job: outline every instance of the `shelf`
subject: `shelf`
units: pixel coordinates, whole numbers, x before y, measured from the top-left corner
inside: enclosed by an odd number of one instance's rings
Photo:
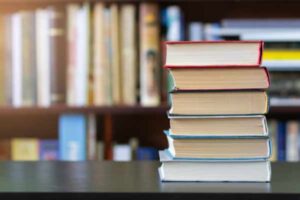
[[[13,114],[50,114],[73,113],[82,113],[86,114],[90,113],[99,114],[164,114],[168,111],[168,106],[164,105],[154,107],[132,106],[90,106],[80,107],[61,105],[57,105],[59,106],[45,107],[22,107],[18,108],[12,107],[0,107],[0,115]]]

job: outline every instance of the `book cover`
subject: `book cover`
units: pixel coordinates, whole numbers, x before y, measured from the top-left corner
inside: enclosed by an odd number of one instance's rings
[[[66,115],[61,115],[59,118],[59,140],[60,160],[65,160],[76,161],[85,160],[86,158],[86,129],[87,131],[86,119],[84,115],[76,114],[64,114]]]
[[[159,41],[159,9],[157,4],[151,3],[142,3],[140,6],[140,68],[140,100],[142,105],[147,106],[157,106],[160,102],[160,92],[159,66],[160,65],[159,58],[159,50],[160,46]]]
[[[121,5],[120,12],[120,18],[121,16],[120,22],[121,30],[127,30],[121,32],[121,57],[122,63],[121,61],[122,75],[122,93],[123,103],[127,105],[135,105],[137,102],[137,76],[138,72],[137,63],[137,39],[136,41],[137,33],[136,14],[137,14],[135,5],[127,4],[123,4],[125,5]]]
[[[279,121],[277,127],[277,135],[278,133],[277,139],[278,145],[277,143],[278,151],[278,156],[277,160],[280,161],[286,161],[286,122],[284,121]]]
[[[56,140],[40,140],[39,143],[39,160],[59,160],[59,154],[58,141]]]
[[[13,138],[11,142],[11,144],[12,160],[17,161],[37,161],[39,158],[39,144],[38,139],[32,138]]]
[[[49,13],[49,22],[50,30],[49,28],[50,46],[50,58],[51,82],[50,84],[51,88],[51,104],[58,104],[65,103],[66,95],[66,65],[67,61],[66,56],[66,15],[64,7],[52,6],[47,9]]]

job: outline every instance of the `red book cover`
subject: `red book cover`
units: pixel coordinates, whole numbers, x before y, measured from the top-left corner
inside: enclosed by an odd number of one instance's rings
[[[261,65],[262,57],[262,53],[264,44],[263,41],[228,41],[222,40],[220,41],[181,41],[177,42],[169,41],[164,42],[163,54],[164,66],[166,68],[176,68],[181,67],[179,68],[188,67],[192,68],[209,67],[221,68],[226,67],[258,67]],[[166,64],[167,57],[167,45],[186,44],[206,44],[209,43],[254,43],[258,44],[257,55],[257,62],[254,64],[233,64],[227,65],[228,64],[221,65],[223,64],[207,65],[174,65]]]

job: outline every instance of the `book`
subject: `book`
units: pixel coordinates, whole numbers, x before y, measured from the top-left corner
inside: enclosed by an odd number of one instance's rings
[[[224,90],[235,89],[267,89],[270,84],[269,75],[267,69],[263,67],[257,68],[201,68],[189,68],[185,67],[179,68],[178,67],[174,68],[170,67],[169,70],[174,82],[174,89],[179,90],[216,90],[220,89]]]
[[[11,152],[12,160],[17,161],[37,161],[39,158],[39,144],[38,139],[32,138],[13,138],[11,141]]]
[[[299,137],[299,123],[300,122],[293,120],[287,122],[286,139],[286,160],[294,162],[299,161],[299,151],[298,147]]]
[[[49,12],[45,9],[38,9],[35,13],[35,29],[36,41],[35,43],[37,51],[36,52],[36,59],[37,85],[37,105],[43,107],[50,106],[51,102],[51,84],[50,80],[51,76],[50,71],[50,51],[49,53],[50,45],[50,39],[49,35],[50,29],[50,17]]]
[[[52,140],[48,139],[46,140],[40,140],[39,143],[39,160],[59,160],[59,156],[58,141],[56,140]]]
[[[86,118],[84,115],[76,114],[64,114],[59,117],[59,146],[60,160],[79,161],[85,160],[86,158],[86,138],[87,132],[86,134],[87,126]]]
[[[112,75],[112,82],[111,80],[112,88],[112,94],[113,104],[114,104],[118,105],[122,103],[122,88],[121,90],[122,84],[122,78],[121,74],[123,73],[121,70],[121,51],[120,30],[120,25],[119,6],[116,4],[111,4],[110,6],[111,22],[111,27],[110,25],[111,31],[111,55]]]
[[[284,121],[279,121],[277,125],[277,139],[278,145],[277,143],[278,149],[278,156],[277,160],[280,161],[286,161],[286,122]]]
[[[97,129],[96,124],[97,126],[97,120],[95,115],[93,114],[89,114],[87,117],[87,140],[87,159],[90,160],[96,160],[97,156]]]
[[[159,153],[162,164],[159,170],[160,179],[163,181],[189,181],[222,182],[266,182],[270,181],[271,177],[271,166],[269,161],[262,160],[260,161],[243,161],[245,162],[228,161],[228,160],[220,162],[209,161],[201,162],[193,160],[177,160],[171,157],[168,153],[164,151],[160,151]]]
[[[141,3],[139,8],[140,12],[140,46],[140,99],[141,105],[146,106],[157,106],[160,102],[160,93],[159,65],[159,51],[160,47],[159,40],[159,9],[157,4],[151,3]]]
[[[299,61],[300,59],[300,50],[296,49],[267,49],[264,51],[263,58],[263,59],[267,61],[268,60],[274,60],[279,61],[283,60],[292,61],[296,60]]]
[[[22,17],[20,13],[13,13],[11,17],[11,70],[11,91],[12,89],[11,98],[11,102],[12,106],[17,107],[23,106],[22,105],[22,93],[23,95],[22,88],[22,68],[23,64],[22,53],[23,46],[22,39],[23,30],[22,23]]]
[[[4,56],[7,58],[3,61],[5,62],[3,66],[5,67],[4,72],[5,70],[4,76],[7,78],[4,78],[5,92],[4,97],[5,95],[5,101],[7,104],[8,105],[13,105],[13,99],[12,101],[13,91],[13,83],[12,76],[13,72],[12,67],[13,69],[12,60],[12,54],[13,56],[12,47],[12,34],[13,36],[12,29],[13,24],[12,26],[13,21],[12,19],[12,15],[5,15],[5,28],[3,34],[3,35],[5,42],[4,50],[5,48]]]
[[[277,143],[278,145],[277,137],[278,133],[277,135],[277,121],[273,119],[272,119],[268,121],[269,129],[269,134],[271,139],[272,153],[270,159],[270,161],[275,162],[273,161],[277,161],[278,153],[278,147]]]
[[[158,153],[157,149],[156,149],[152,147],[138,147],[136,151],[136,159],[139,160],[157,160],[158,158]]]
[[[50,42],[49,48],[50,60],[49,58],[50,64],[50,70],[51,74],[50,79],[50,87],[51,97],[50,95],[51,104],[62,104],[66,102],[66,63],[67,65],[66,52],[66,13],[64,7],[55,6],[51,6],[47,8],[49,15],[49,27],[50,25],[49,32]]]
[[[76,72],[77,57],[77,53],[76,49],[78,44],[77,29],[77,14],[80,10],[80,6],[77,4],[68,4],[66,8],[67,26],[66,31],[67,29],[67,36],[66,40],[67,50],[67,76],[66,80],[67,94],[67,104],[72,106],[76,105],[77,93],[76,77],[77,73]]]
[[[99,161],[104,160],[104,143],[102,141],[98,141],[97,144],[97,155],[96,153],[97,157],[98,162]]]
[[[241,90],[239,91],[213,91],[189,92],[175,91],[171,93],[172,101],[172,106],[169,112],[172,115],[240,115],[261,114],[265,114],[268,110],[268,99],[267,95],[265,91],[257,90]]]
[[[120,22],[121,30],[127,30],[121,32],[121,57],[122,63],[121,61],[122,81],[122,93],[123,103],[127,105],[133,105],[137,104],[137,82],[138,84],[137,77],[138,72],[137,63],[137,43],[136,39],[137,35],[137,28],[136,15],[137,13],[135,5],[125,4],[120,6]]]
[[[23,11],[25,12],[21,12],[22,34],[22,88],[22,105],[25,106],[32,106],[36,104],[36,64],[35,59],[36,61],[35,54],[36,56],[35,39],[35,16],[33,12]]]
[[[6,37],[7,31],[7,27],[6,25],[7,21],[5,15],[0,14],[0,30],[2,34],[2,35],[0,38],[0,105],[7,105],[6,96],[6,65],[7,59],[10,59],[10,57],[6,57],[6,41],[7,35]]]
[[[11,140],[9,139],[4,139],[0,140],[0,160],[11,160]]]
[[[262,54],[263,42],[259,41],[204,41],[198,42],[187,41],[183,42],[165,42],[165,66],[171,66],[175,67],[180,66],[191,66],[189,67],[198,66],[237,66],[241,67],[246,66],[260,66]]]
[[[271,153],[270,141],[267,137],[245,138],[227,138],[223,137],[205,138],[199,137],[201,136],[190,138],[174,138],[167,134],[168,144],[169,146],[168,151],[171,155],[173,157],[177,159],[194,159],[198,160],[207,159],[215,160],[230,159],[240,160],[259,159],[266,159],[270,157]]]
[[[130,161],[132,158],[130,145],[124,144],[115,144],[113,147],[113,161]]]
[[[93,66],[94,64],[93,73],[93,77],[94,83],[93,90],[94,88],[93,95],[94,93],[93,101],[94,105],[104,105],[108,104],[107,96],[109,87],[108,89],[106,78],[107,80],[108,72],[106,66],[106,62],[108,53],[108,49],[106,48],[105,39],[105,18],[104,14],[105,10],[105,5],[102,3],[96,3],[94,7],[93,14],[93,19],[94,17],[93,24]]]
[[[188,25],[188,37],[189,41],[199,41],[204,39],[204,29],[203,25],[204,26],[202,22],[190,22]]]
[[[259,18],[255,19],[245,18],[238,19],[226,18],[221,21],[223,27],[230,28],[299,28],[300,24],[300,19],[298,18],[290,18],[286,19],[282,18],[273,19]]]
[[[169,116],[170,124],[170,128],[169,133],[172,137],[179,136],[192,137],[197,136],[216,137],[214,136],[227,137],[242,137],[249,136],[247,137],[262,136],[268,136],[268,129],[266,120],[265,116],[259,115],[254,116],[193,116]]]

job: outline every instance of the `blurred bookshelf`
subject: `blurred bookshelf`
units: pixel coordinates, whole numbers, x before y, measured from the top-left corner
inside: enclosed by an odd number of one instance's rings
[[[299,9],[300,1],[237,0],[221,0],[215,1],[201,0],[197,1],[169,0],[154,1],[150,0],[141,1],[137,0],[105,0],[101,1],[93,0],[0,0],[1,23],[0,29],[3,34],[0,40],[0,66],[14,65],[6,62],[6,58],[12,55],[3,46],[8,45],[11,52],[12,47],[3,35],[7,34],[12,37],[19,37],[6,29],[19,30],[18,23],[32,23],[32,19],[22,22],[22,13],[26,13],[27,18],[39,16],[39,23],[45,23],[45,15],[64,9],[65,36],[55,41],[51,57],[47,58],[50,63],[46,62],[48,69],[62,70],[56,78],[57,91],[65,93],[62,101],[52,103],[51,94],[43,93],[45,87],[49,89],[52,80],[47,76],[48,82],[41,84],[37,81],[33,84],[28,81],[38,78],[30,75],[26,79],[29,87],[33,88],[34,98],[29,97],[29,103],[23,104],[23,96],[5,98],[0,95],[0,121],[0,139],[29,138],[40,140],[59,140],[60,118],[65,115],[82,115],[88,120],[89,116],[93,116],[95,122],[90,140],[96,140],[104,148],[97,154],[103,154],[102,159],[114,159],[114,152],[127,152],[126,158],[135,160],[136,154],[129,149],[137,143],[142,147],[149,148],[149,155],[155,149],[164,149],[168,144],[161,130],[169,128],[167,116],[168,106],[166,93],[167,89],[167,79],[166,74],[162,68],[161,47],[161,42],[165,40],[188,40],[195,36],[194,40],[247,39],[260,39],[266,42],[266,51],[271,53],[265,63],[271,73],[271,87],[269,92],[271,97],[270,111],[267,117],[277,122],[295,120],[300,120],[300,89],[298,85],[300,81],[300,14]],[[258,27],[230,28],[230,23],[238,24],[235,20],[251,19],[262,20],[266,18],[276,20],[283,24],[282,27]],[[75,52],[61,50],[73,48],[68,41],[73,38],[67,34],[73,31],[68,30],[68,23],[75,23],[75,27],[86,31],[78,33],[86,40],[81,49],[77,47]],[[95,66],[101,67],[99,63],[109,58],[111,68],[118,71],[110,71],[109,80],[115,84],[108,86],[103,80],[97,79],[99,71],[94,70]],[[80,58],[80,62],[85,66],[84,70],[93,71],[92,78],[94,86],[105,85],[98,88],[100,96],[90,92],[90,74],[86,71],[80,71],[72,72],[68,71],[74,59]],[[96,59],[103,51],[102,46],[95,45],[103,42],[103,38],[95,38],[97,34],[105,34],[108,29],[111,45],[115,45],[111,54],[105,54]],[[36,44],[34,56],[44,56],[45,45],[39,46],[45,38],[45,30],[40,28],[38,34],[42,35],[42,39],[31,38],[31,34],[27,35],[27,40],[32,41]],[[155,69],[150,72],[145,70],[143,59],[154,59]],[[16,84],[10,84],[9,89],[4,88],[4,79],[13,75],[2,73],[0,93],[5,89],[8,94]],[[147,33],[143,32],[142,27],[147,25],[149,19],[144,18],[148,11],[154,24]],[[271,54],[274,49],[280,51],[284,50],[284,54],[290,53],[291,60],[276,57],[276,53]],[[147,43],[147,37],[156,38],[155,45]],[[154,6],[145,10],[141,9],[141,4],[149,4]],[[11,27],[12,23],[7,25],[7,17],[15,21],[15,26]],[[62,21],[55,22],[48,21],[51,25],[60,26]],[[27,69],[31,70],[30,61],[25,60]],[[76,73],[77,77],[69,80],[70,73]],[[99,29],[94,23],[102,24],[105,30]],[[156,73],[145,79],[142,74]],[[175,26],[175,33],[171,31],[172,24],[180,23]],[[38,58],[31,58],[37,66]],[[124,78],[122,70],[129,70]],[[46,95],[46,98],[39,99],[38,95]],[[101,97],[110,96],[109,102]],[[120,25],[107,27],[107,23]],[[109,15],[99,20],[99,15]],[[155,159],[154,153],[147,158]],[[123,50],[122,45],[132,50]],[[147,47],[151,50],[148,58]],[[191,29],[197,33],[193,37]],[[30,44],[26,43],[25,47],[31,48]],[[141,45],[144,38],[147,44]],[[19,87],[25,87],[19,81]],[[267,60],[273,56],[275,60]],[[43,77],[48,74],[44,70]],[[95,155],[90,158],[85,159],[95,159]],[[6,69],[0,67],[1,72]],[[118,74],[113,78],[111,74]],[[73,91],[80,91],[76,95]],[[107,19],[111,20],[104,25]],[[65,47],[61,46],[63,40]],[[127,5],[127,10],[122,8]],[[20,88],[14,88],[19,92]],[[131,66],[126,68],[122,65]]]

